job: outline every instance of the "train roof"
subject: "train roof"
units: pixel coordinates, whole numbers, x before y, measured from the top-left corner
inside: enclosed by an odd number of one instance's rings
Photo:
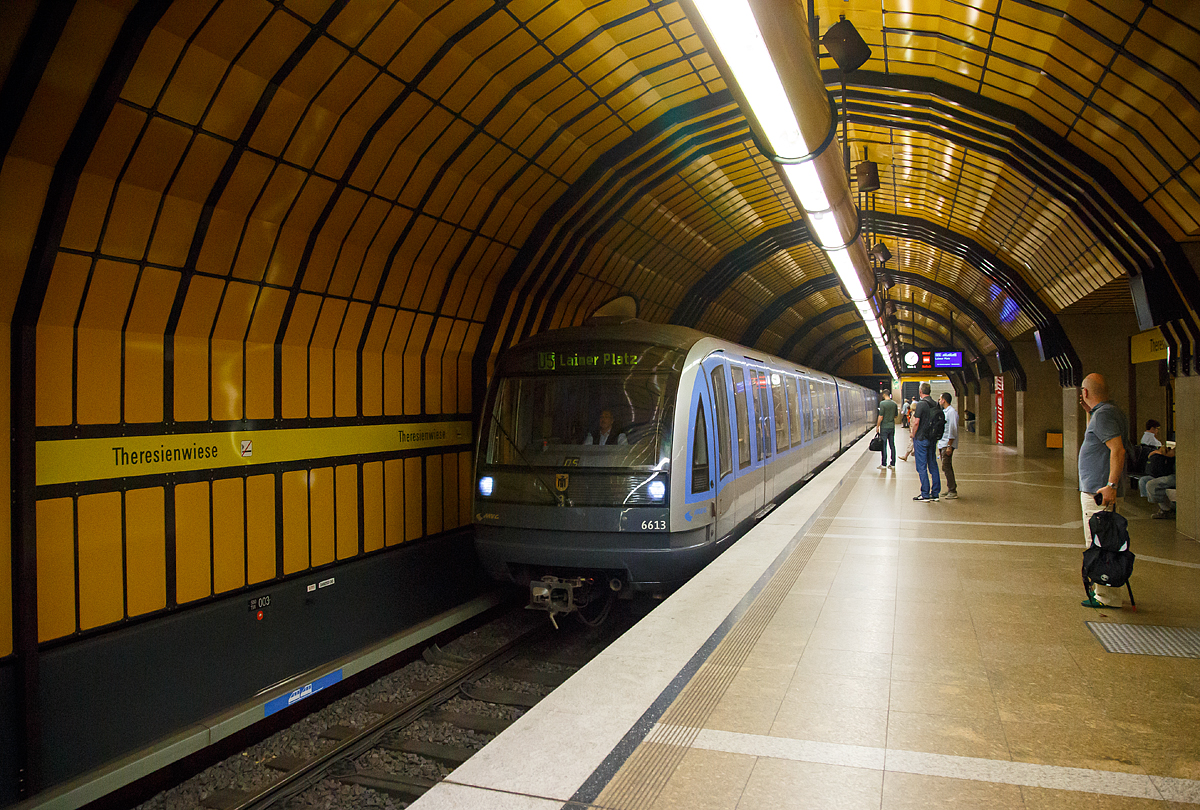
[[[634,341],[683,350],[687,350],[703,339],[713,336],[692,328],[674,325],[650,323],[639,319],[614,319],[595,319],[581,326],[566,327],[536,334],[516,345],[514,349],[533,349],[567,341],[581,340],[619,340]]]
[[[653,323],[634,318],[611,317],[607,318],[593,318],[583,325],[551,330],[534,335],[513,346],[510,351],[528,351],[549,348],[566,342],[585,341],[630,341],[687,351],[703,340],[710,340],[718,350],[737,351],[750,356],[756,355],[780,365],[786,366],[816,377],[855,387],[863,387],[826,372],[821,371],[741,345],[689,327]]]

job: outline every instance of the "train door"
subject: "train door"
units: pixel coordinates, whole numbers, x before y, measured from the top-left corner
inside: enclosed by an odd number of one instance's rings
[[[847,423],[846,404],[844,393],[840,384],[834,383],[834,391],[837,403],[838,425],[838,445],[839,449],[844,447],[849,434],[849,427]]]
[[[784,377],[786,387],[789,412],[790,436],[790,447],[795,448],[801,448],[804,440],[803,427],[803,417],[804,407],[802,403],[800,383],[795,376],[787,373]],[[801,449],[792,454],[794,467],[792,479],[798,480],[806,475],[809,469],[807,462],[807,454]]]
[[[774,425],[774,443],[777,456],[774,473],[768,480],[768,496],[774,498],[787,484],[789,475],[785,470],[794,460],[794,456],[786,453],[790,446],[789,422],[786,392],[782,376],[777,371],[769,370],[768,375]]]
[[[755,502],[761,499],[761,488],[758,484],[760,479],[756,476],[755,459],[752,448],[755,441],[753,427],[753,378],[751,370],[737,363],[731,363],[730,368],[736,421],[738,452],[735,494],[737,521],[749,519],[762,504]]]
[[[765,506],[772,496],[770,489],[772,466],[774,430],[771,420],[771,397],[769,389],[769,378],[765,370],[753,369],[751,373],[754,380],[757,447],[760,466],[756,480],[759,493],[756,499],[755,508],[756,512]]]
[[[718,538],[723,537],[733,530],[737,523],[736,512],[733,508],[736,496],[734,469],[735,464],[734,439],[736,427],[732,418],[732,389],[728,366],[720,355],[712,355],[702,362],[704,377],[714,405],[712,433],[715,440],[714,469],[716,491],[715,508]]]
[[[713,408],[714,402],[703,371],[697,377],[697,384],[693,386],[689,409],[685,469],[687,477],[684,488],[684,508],[682,512],[683,523],[673,527],[689,530],[707,527],[707,540],[715,540],[714,527],[716,484],[716,469]]]

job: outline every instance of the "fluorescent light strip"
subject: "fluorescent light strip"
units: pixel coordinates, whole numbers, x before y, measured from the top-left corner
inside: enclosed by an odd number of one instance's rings
[[[695,5],[775,155],[783,160],[805,156],[810,152],[748,0],[694,0]],[[819,175],[811,160],[800,163],[782,163],[782,171],[787,177],[809,219],[814,239],[825,253],[853,302],[894,379],[898,378],[883,339],[883,329],[871,306],[853,261],[848,252]]]
[[[785,157],[801,157],[809,151],[781,81],[747,0],[697,0],[696,5],[753,111],[775,154]]]
[[[783,164],[782,169],[799,196],[802,207],[807,211],[823,211],[829,209],[829,204],[819,177],[814,166],[810,161],[798,164]]]

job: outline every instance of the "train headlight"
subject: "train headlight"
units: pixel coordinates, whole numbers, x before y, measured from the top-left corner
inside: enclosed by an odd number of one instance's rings
[[[492,495],[494,488],[494,479],[490,476],[485,476],[480,478],[478,486],[480,494],[484,497],[488,497]]]
[[[660,501],[665,497],[666,491],[666,486],[664,482],[660,480],[653,480],[648,484],[647,491],[651,499],[658,501]]]

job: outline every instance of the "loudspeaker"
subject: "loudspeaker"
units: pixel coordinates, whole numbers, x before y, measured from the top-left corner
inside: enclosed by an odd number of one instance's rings
[[[844,74],[848,73],[863,65],[871,57],[871,50],[849,20],[841,20],[828,29],[821,42]]]
[[[1154,328],[1155,324],[1145,286],[1145,275],[1139,275],[1129,278],[1129,286],[1140,331],[1145,331]]]
[[[881,186],[879,177],[877,164],[874,161],[864,160],[855,165],[857,191],[862,192],[871,192],[879,190]]]

